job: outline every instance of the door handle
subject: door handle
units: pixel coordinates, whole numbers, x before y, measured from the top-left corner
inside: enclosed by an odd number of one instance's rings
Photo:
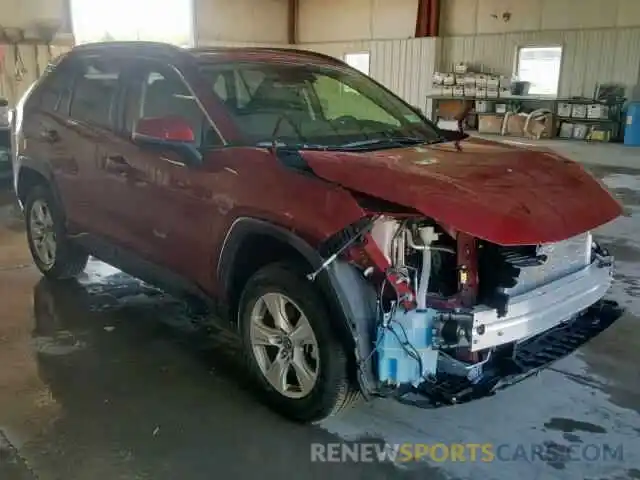
[[[105,157],[105,166],[106,170],[123,175],[129,173],[133,170],[130,164],[126,160],[123,156],[119,155],[110,155]]]
[[[54,129],[45,129],[40,132],[40,137],[44,140],[50,143],[54,143],[59,141],[60,137],[58,131]]]

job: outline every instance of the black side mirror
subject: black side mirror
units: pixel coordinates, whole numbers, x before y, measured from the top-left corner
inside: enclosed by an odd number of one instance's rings
[[[463,132],[456,130],[440,130],[440,134],[445,140],[449,142],[456,141],[460,141],[465,139],[469,137],[469,135]]]

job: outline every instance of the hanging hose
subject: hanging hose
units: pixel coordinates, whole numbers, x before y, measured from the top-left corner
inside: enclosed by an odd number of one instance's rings
[[[541,108],[531,112],[527,117],[524,127],[524,133],[533,135],[533,133],[529,131],[529,126],[532,119],[536,119],[540,117],[544,118],[546,121],[547,115],[553,115],[553,113],[550,109]]]

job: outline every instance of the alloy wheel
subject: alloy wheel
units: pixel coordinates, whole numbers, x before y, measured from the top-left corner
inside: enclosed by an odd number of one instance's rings
[[[295,399],[304,397],[312,391],[318,379],[319,367],[319,357],[318,344],[310,323],[302,310],[288,297],[279,293],[268,293],[258,298],[251,311],[250,337],[253,353],[262,373],[271,386],[284,396]]]
[[[55,262],[56,258],[57,247],[56,238],[52,213],[48,205],[44,200],[38,199],[33,202],[31,207],[29,228],[34,249],[39,261],[47,268],[51,268]]]

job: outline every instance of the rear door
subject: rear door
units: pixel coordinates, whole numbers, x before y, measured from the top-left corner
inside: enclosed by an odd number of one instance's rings
[[[113,194],[105,184],[98,163],[102,153],[114,140],[114,128],[118,114],[118,98],[124,61],[115,57],[92,56],[84,58],[76,58],[71,66],[73,73],[72,86],[67,104],[59,106],[60,114],[65,116],[65,129],[59,133],[66,148],[63,155],[59,155],[55,163],[55,172],[62,190],[67,199],[66,204],[72,219],[84,231],[120,240],[127,235],[126,227],[119,220],[108,215],[108,206]]]

